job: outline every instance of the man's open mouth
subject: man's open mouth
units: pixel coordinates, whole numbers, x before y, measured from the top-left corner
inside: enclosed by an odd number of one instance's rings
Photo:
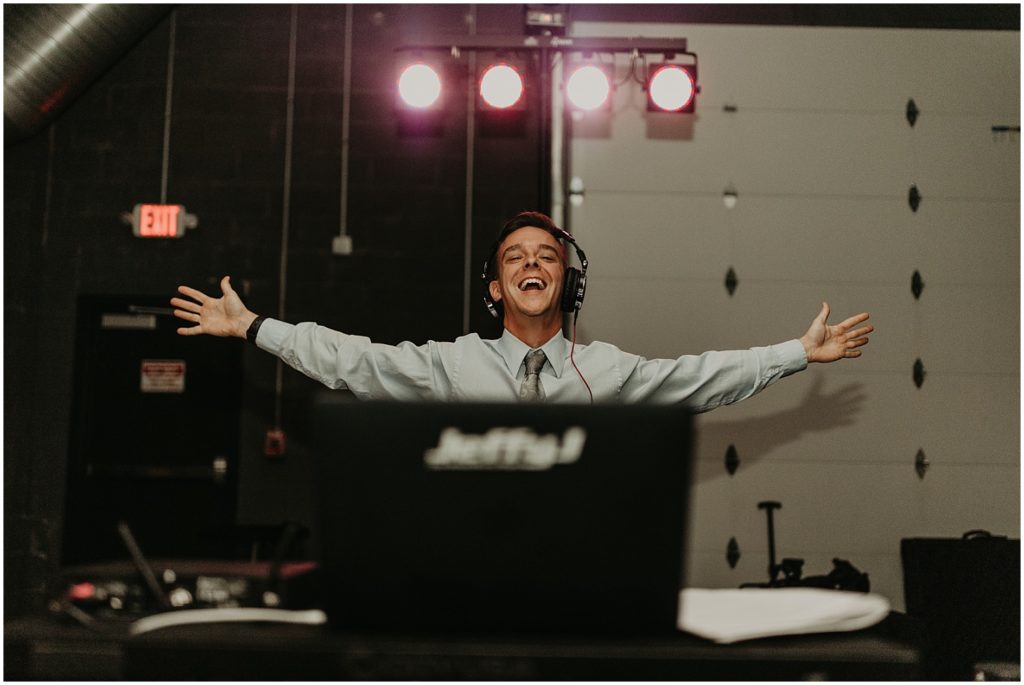
[[[538,278],[532,277],[523,280],[519,285],[519,289],[522,291],[535,290],[544,290],[546,287],[546,283]]]

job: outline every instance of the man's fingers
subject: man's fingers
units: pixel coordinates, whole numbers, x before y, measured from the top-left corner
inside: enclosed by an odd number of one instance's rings
[[[187,286],[178,286],[178,292],[191,297],[201,303],[205,303],[210,298],[203,293]]]
[[[199,313],[201,310],[201,305],[194,302],[177,298],[173,298],[169,301],[171,305],[177,308],[191,312]]]
[[[230,284],[230,276],[226,276],[221,279],[220,286],[222,290],[225,295],[233,291],[233,289]]]
[[[865,337],[874,331],[874,327],[869,325],[858,329],[847,334],[847,338],[858,338]]]
[[[864,312],[850,317],[836,326],[844,331],[849,328],[865,321],[869,318],[868,312]]]
[[[177,329],[177,334],[188,336],[202,334],[202,327],[198,325],[191,327],[181,327]]]
[[[869,338],[863,337],[865,338],[859,338],[847,341],[846,346],[851,349],[857,347],[867,344],[869,342]]]
[[[827,302],[822,302],[822,308],[817,318],[824,324],[827,320],[830,314],[830,308]]]

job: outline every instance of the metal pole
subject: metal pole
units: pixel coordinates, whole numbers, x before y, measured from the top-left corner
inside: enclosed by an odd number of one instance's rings
[[[350,136],[352,64],[353,5],[346,4],[344,48],[342,120],[340,202],[339,236],[347,236],[348,230],[348,201]]]
[[[475,107],[476,52],[470,51],[468,61],[468,70],[466,108],[466,165],[464,219],[464,271],[463,334],[470,333],[470,312],[473,277],[472,244],[475,145]],[[470,8],[469,30],[471,35],[475,35],[477,13],[475,3]]]
[[[540,49],[539,54],[540,86],[539,145],[538,202],[540,211],[550,215],[552,211],[551,152],[551,52],[547,49]]]
[[[278,318],[284,321],[287,289],[287,275],[292,173],[292,164],[294,121],[297,26],[297,6],[292,4],[289,46],[289,62],[285,135],[285,151],[282,210],[282,225],[279,272],[279,289]],[[282,418],[283,364],[279,358],[276,364],[274,426],[280,427]]]
[[[167,191],[169,168],[169,155],[171,124],[174,68],[176,33],[176,10],[172,10],[170,19],[165,98],[163,143],[161,177],[160,204],[167,204]]]
[[[769,582],[775,582],[778,571],[778,567],[776,563],[774,531],[773,522],[773,513],[775,509],[781,508],[781,503],[774,501],[764,501],[757,504],[758,508],[766,510],[767,517],[769,556],[769,568],[768,566]]]

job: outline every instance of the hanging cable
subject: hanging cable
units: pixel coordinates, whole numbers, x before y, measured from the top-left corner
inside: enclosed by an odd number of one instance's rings
[[[352,77],[352,57],[353,5],[347,4],[345,16],[342,110],[341,131],[340,209],[339,224],[339,233],[332,243],[332,253],[337,254],[350,254],[352,250],[351,239],[348,234],[348,215],[350,135]]]
[[[282,209],[282,222],[279,275],[278,319],[284,320],[285,316],[290,213],[290,205],[292,185],[292,166],[294,127],[295,84],[297,31],[297,6],[293,5],[291,9],[291,19],[289,39],[289,59],[285,131],[285,152]],[[276,363],[274,425],[280,427],[282,419],[283,363],[279,358]]]
[[[632,78],[635,78],[633,72],[638,53],[638,51],[634,49],[630,56],[630,60],[629,67],[621,81],[614,83],[614,88],[616,89],[620,88],[628,81]],[[615,65],[615,53],[611,53],[611,63],[613,70],[613,75]]]
[[[174,76],[174,67],[176,40],[176,21],[177,11],[172,9],[169,26],[169,41],[167,63],[165,97],[163,142],[161,172],[160,204],[167,204],[167,193],[169,165],[172,105]]]
[[[577,365],[574,359],[574,353],[576,342],[576,323],[578,316],[578,310],[574,313],[572,329],[573,330],[572,341],[570,352],[570,360],[572,365],[583,382],[588,392],[590,399],[590,403],[593,404],[594,400],[592,390],[589,384]]]

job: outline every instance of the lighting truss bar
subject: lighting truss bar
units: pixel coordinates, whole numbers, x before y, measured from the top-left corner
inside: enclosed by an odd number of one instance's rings
[[[676,53],[687,54],[687,39],[596,37],[522,36],[492,36],[482,35],[461,37],[444,41],[417,42],[397,47],[395,51],[442,51],[447,52],[493,50],[514,50],[518,51],[551,50],[562,52],[603,52],[630,53],[634,52],[647,54],[664,53]]]

